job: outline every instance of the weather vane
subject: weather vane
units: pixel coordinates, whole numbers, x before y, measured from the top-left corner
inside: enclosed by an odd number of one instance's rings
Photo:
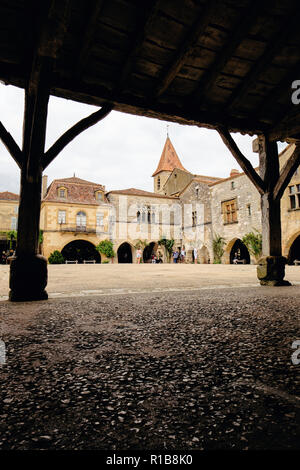
[[[167,137],[169,137],[169,124],[167,124],[166,128],[167,126]]]

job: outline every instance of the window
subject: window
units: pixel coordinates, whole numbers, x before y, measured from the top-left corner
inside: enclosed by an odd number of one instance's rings
[[[12,218],[11,216],[11,230],[17,230],[17,219],[14,215]]]
[[[65,224],[66,222],[66,211],[64,210],[59,210],[58,213],[58,223],[61,224]]]
[[[247,204],[247,208],[248,216],[251,216],[251,204]]]
[[[231,183],[231,188],[232,190],[235,189],[235,183],[233,180]]]
[[[192,227],[196,227],[197,223],[197,211],[193,211],[192,214]]]
[[[141,213],[139,210],[137,213],[137,223],[140,223],[141,219]]]
[[[59,198],[66,198],[66,194],[67,192],[65,188],[59,188],[58,190],[58,194]]]
[[[96,192],[96,200],[99,201],[103,201],[104,199],[103,193],[101,191],[97,191],[99,192]]]
[[[76,223],[77,227],[86,227],[86,214],[83,212],[81,211],[77,213],[76,218]]]
[[[223,216],[224,224],[234,223],[237,222],[237,210],[236,199],[232,199],[234,200],[226,201],[222,202],[221,207],[222,205],[222,212]]]
[[[104,224],[103,222],[104,218],[103,214],[99,213],[101,214],[96,214],[96,225],[99,226],[103,226]]]
[[[299,209],[300,207],[300,184],[296,184],[296,185],[289,186],[289,191],[290,205],[290,209]]]
[[[160,178],[158,175],[157,182],[157,190],[160,190],[161,184]]]
[[[195,189],[196,197],[197,199],[199,196],[199,188],[197,188]]]

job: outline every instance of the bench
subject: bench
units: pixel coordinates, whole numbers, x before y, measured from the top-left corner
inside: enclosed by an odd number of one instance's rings
[[[78,260],[67,260],[66,259],[65,264],[78,264]]]
[[[83,263],[86,264],[95,264],[96,262],[96,260],[84,260]]]
[[[294,260],[294,264],[295,266],[300,265],[300,260]]]

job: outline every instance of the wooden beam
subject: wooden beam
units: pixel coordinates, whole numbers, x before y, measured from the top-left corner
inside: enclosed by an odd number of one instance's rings
[[[225,106],[226,110],[230,110],[235,106],[240,103],[250,90],[251,86],[255,83],[259,76],[270,64],[288,37],[294,30],[298,28],[299,18],[299,13],[298,2],[294,0],[294,6],[280,30],[275,34],[267,44],[263,55],[255,63],[248,74],[244,78],[239,85],[233,92]]]
[[[155,91],[155,96],[158,97],[162,95],[167,89],[175,78],[177,74],[184,64],[189,55],[192,53],[200,36],[205,30],[216,14],[221,6],[219,0],[211,0],[206,2],[202,10],[197,19],[191,28],[186,38],[177,52],[172,63],[168,66],[167,70],[161,78],[160,77],[159,83]]]
[[[222,127],[218,127],[216,130],[218,131],[224,143],[227,147],[238,163],[257,189],[261,195],[265,193],[265,184],[253,167],[251,163],[242,153],[226,128]]]
[[[159,4],[160,0],[149,0],[146,2],[144,1],[141,9],[143,17],[140,21],[129,51],[127,57],[120,73],[120,76],[113,91],[113,94],[116,94],[125,87],[127,81],[137,57],[139,53],[147,35],[154,21],[157,14],[159,8]]]
[[[23,157],[22,151],[20,149],[18,145],[14,139],[4,126],[0,120],[0,138],[8,151],[15,161],[20,168],[21,168]]]
[[[297,143],[295,149],[293,153],[284,166],[281,172],[278,180],[273,191],[273,196],[274,200],[280,200],[285,190],[289,183],[291,178],[299,166],[300,164],[300,143]]]
[[[103,119],[110,113],[113,108],[111,105],[107,105],[102,107],[102,108],[94,113],[78,122],[62,135],[49,149],[45,154],[43,158],[42,163],[43,170],[47,167],[62,150],[77,136],[85,130]]]
[[[80,37],[80,50],[77,61],[75,74],[77,78],[81,76],[82,72],[83,71],[88,60],[92,42],[97,28],[97,21],[102,11],[104,4],[104,0],[94,0],[90,10],[88,21],[84,24],[85,30],[84,38]]]
[[[258,11],[261,11],[262,6],[261,4],[261,0],[256,0],[249,3],[247,7],[243,9],[238,21],[233,29],[233,31],[229,36],[225,45],[218,53],[215,61],[204,74],[199,81],[196,91],[191,95],[191,101],[198,100],[214,85],[216,80],[228,61],[233,55],[235,51],[251,27],[254,21],[257,17]]]

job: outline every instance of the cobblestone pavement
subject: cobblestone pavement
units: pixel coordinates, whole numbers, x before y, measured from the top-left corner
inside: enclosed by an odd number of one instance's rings
[[[1,338],[6,342],[7,362],[0,367],[0,449],[98,449],[113,450],[138,449],[142,450],[205,449],[294,449],[299,447],[299,365],[292,365],[293,342],[299,338],[300,286],[274,288],[205,289],[201,291],[154,292],[136,294],[71,297],[31,303],[0,302]]]
[[[219,287],[225,288],[239,285],[240,287],[257,286],[256,265],[207,265],[201,264],[197,265],[187,264],[182,265],[166,264],[159,265],[145,264],[140,265],[130,264],[102,264],[97,265],[48,265],[48,282],[47,291],[52,298],[71,296],[100,295],[110,293],[121,293],[156,291],[187,289],[192,290]],[[0,300],[7,299],[9,276],[9,266],[0,265]],[[286,278],[295,285],[300,285],[300,266],[286,266]]]

